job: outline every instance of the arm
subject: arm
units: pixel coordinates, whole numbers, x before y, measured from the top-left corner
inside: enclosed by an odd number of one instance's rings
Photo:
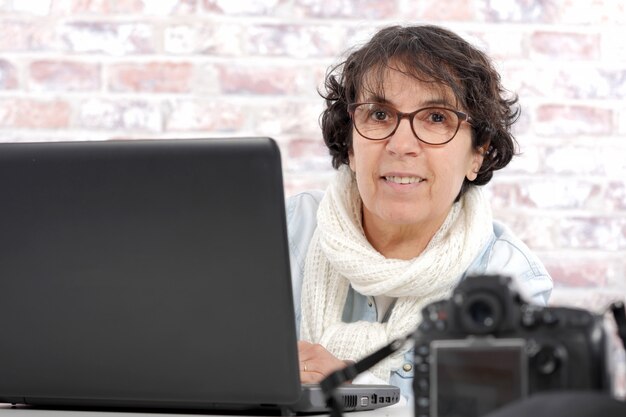
[[[494,222],[494,231],[496,235],[496,239],[488,255],[485,273],[496,273],[513,277],[522,295],[528,300],[539,305],[546,305],[550,296],[553,286],[552,279],[539,258],[518,238],[511,232],[509,228],[498,222]]]

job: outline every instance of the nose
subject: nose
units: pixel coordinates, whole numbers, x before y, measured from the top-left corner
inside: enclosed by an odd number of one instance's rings
[[[414,134],[408,117],[404,117],[400,122],[394,134],[388,139],[386,148],[389,153],[399,156],[416,156],[422,151],[422,145],[418,138]]]

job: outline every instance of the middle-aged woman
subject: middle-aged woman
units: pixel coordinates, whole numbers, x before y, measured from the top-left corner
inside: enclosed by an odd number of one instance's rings
[[[326,192],[305,192],[287,200],[287,211],[296,313],[300,332],[299,355],[302,382],[317,382],[348,360],[357,360],[417,328],[424,305],[448,297],[460,279],[471,273],[497,273],[513,276],[524,295],[536,303],[546,304],[553,284],[543,265],[508,228],[492,219],[490,204],[478,187],[489,182],[494,171],[506,167],[516,150],[510,127],[518,117],[517,97],[507,98],[495,69],[486,55],[449,30],[434,26],[393,27],[383,29],[329,72],[326,81],[326,108],[321,118],[324,139],[338,173]],[[399,386],[404,396],[411,397],[413,352],[409,351],[384,360],[363,377],[361,382],[387,382]]]

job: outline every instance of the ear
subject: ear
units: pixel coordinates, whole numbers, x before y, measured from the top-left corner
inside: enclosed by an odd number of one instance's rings
[[[476,178],[484,160],[484,157],[487,153],[489,147],[489,143],[487,143],[482,146],[476,149],[473,155],[471,163],[470,168],[466,174],[466,178],[470,181],[474,181]]]

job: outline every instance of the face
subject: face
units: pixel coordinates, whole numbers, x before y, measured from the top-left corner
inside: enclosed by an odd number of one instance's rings
[[[395,133],[387,139],[375,141],[364,138],[353,128],[353,145],[349,158],[350,168],[355,172],[359,191],[363,204],[363,228],[392,232],[395,228],[412,228],[417,233],[433,233],[441,226],[461,188],[464,179],[474,180],[482,162],[482,151],[472,149],[471,127],[464,121],[453,140],[443,145],[428,145],[418,140],[413,133],[408,119],[402,119]],[[463,111],[457,108],[451,91],[418,81],[395,70],[389,70],[384,80],[384,102],[402,112],[408,113],[424,107],[437,106]],[[358,102],[380,102],[383,98],[365,95],[358,98]]]

